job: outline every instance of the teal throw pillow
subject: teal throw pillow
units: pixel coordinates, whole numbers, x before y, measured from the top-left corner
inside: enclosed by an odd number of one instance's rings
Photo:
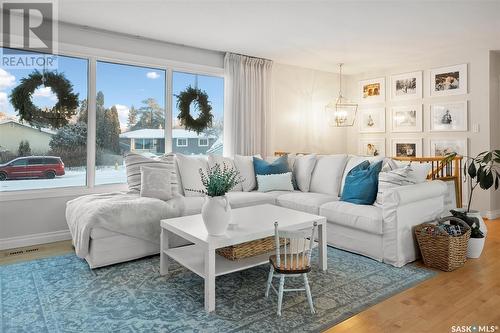
[[[253,161],[254,169],[256,175],[261,175],[280,174],[289,172],[288,159],[287,155],[283,155],[271,163],[257,157],[253,157]]]
[[[365,205],[372,205],[376,200],[378,189],[378,180],[382,165],[382,161],[370,165],[369,161],[365,161],[351,169],[346,178],[343,192],[340,200],[356,204]]]

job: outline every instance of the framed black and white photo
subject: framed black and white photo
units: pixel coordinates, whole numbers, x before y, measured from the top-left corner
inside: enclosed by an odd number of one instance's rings
[[[358,154],[364,156],[385,156],[385,138],[367,137],[361,137],[358,142]]]
[[[391,108],[392,126],[392,132],[422,132],[422,104],[415,104],[417,105],[397,106]]]
[[[468,128],[467,123],[467,101],[462,102],[438,103],[430,104],[430,131],[467,131]]]
[[[385,78],[381,77],[383,78],[379,78],[361,81],[359,83],[360,99],[361,103],[381,103],[385,102]]]
[[[432,139],[429,141],[430,147],[430,155],[433,156],[441,157],[451,153],[456,153],[463,156],[467,156],[467,139]]]
[[[430,70],[430,97],[456,95],[467,94],[467,64],[438,68]]]
[[[418,157],[422,156],[422,138],[393,138],[392,141],[392,155],[395,157]]]
[[[418,99],[422,98],[422,71],[417,71],[415,72],[407,73],[395,75],[391,76],[391,100],[396,101],[403,100]]]
[[[359,133],[385,133],[385,108],[381,108],[371,108],[361,109],[358,113]]]

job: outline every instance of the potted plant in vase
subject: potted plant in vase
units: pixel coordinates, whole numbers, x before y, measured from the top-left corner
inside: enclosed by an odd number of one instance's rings
[[[471,210],[471,206],[474,190],[479,186],[482,190],[487,190],[493,187],[495,191],[499,188],[500,182],[500,150],[484,151],[475,157],[465,157],[465,160],[463,172],[466,176],[464,182],[469,181],[469,189],[467,206],[464,209],[452,211],[453,216],[458,213],[463,213],[465,217],[474,219],[465,220],[471,228],[471,237],[468,244],[468,258],[478,258],[481,254],[487,232],[487,228],[479,212],[475,210]],[[445,156],[442,162],[447,163],[453,160],[458,154],[452,153]]]
[[[214,166],[208,167],[205,171],[201,168],[199,171],[204,190],[189,190],[203,194],[206,196],[201,213],[206,228],[209,235],[216,236],[221,236],[226,232],[231,216],[231,208],[226,194],[238,184],[243,182],[237,170],[228,166],[224,163],[222,167],[217,162]]]

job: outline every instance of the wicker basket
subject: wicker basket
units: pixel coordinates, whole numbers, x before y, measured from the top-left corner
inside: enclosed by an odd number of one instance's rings
[[[230,260],[236,260],[259,255],[268,252],[272,251],[276,248],[275,243],[275,236],[271,236],[262,239],[256,240],[235,245],[222,248],[216,250],[216,253]],[[281,245],[284,245],[284,239],[280,239]]]
[[[460,219],[450,216],[439,220],[437,223],[425,223],[415,226],[415,233],[423,259],[425,265],[445,271],[452,271],[463,266],[466,261],[467,247],[471,232],[469,226]],[[464,227],[467,231],[462,236],[438,235],[430,235],[421,231],[428,226],[434,226],[437,224],[442,224],[448,221],[455,221]]]

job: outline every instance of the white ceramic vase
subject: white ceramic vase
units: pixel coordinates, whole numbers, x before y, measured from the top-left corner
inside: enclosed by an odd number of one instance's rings
[[[485,237],[481,238],[470,238],[468,242],[467,253],[467,257],[470,258],[479,258],[482,252],[484,247]]]
[[[207,196],[203,205],[201,213],[206,228],[209,235],[215,236],[219,236],[224,235],[227,229],[229,222],[231,218],[231,208],[228,200],[226,196],[222,196],[212,197]]]

